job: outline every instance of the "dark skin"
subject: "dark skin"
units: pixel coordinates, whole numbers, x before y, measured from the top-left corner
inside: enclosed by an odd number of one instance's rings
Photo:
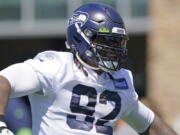
[[[2,76],[0,76],[0,115],[4,115],[5,113],[6,108],[8,101],[10,93],[10,85],[8,80]]]
[[[141,135],[177,135],[173,129],[161,119],[157,116],[155,116],[155,118],[151,125],[150,126],[145,132],[140,134]],[[0,115],[4,115],[5,113],[5,111],[7,106],[10,93],[10,84],[8,80],[2,76],[0,76]],[[98,71],[94,71],[98,74],[102,74],[104,72],[100,70]]]
[[[177,133],[166,123],[160,118],[156,115],[154,120],[150,126],[145,132],[140,134],[141,135],[177,135]]]

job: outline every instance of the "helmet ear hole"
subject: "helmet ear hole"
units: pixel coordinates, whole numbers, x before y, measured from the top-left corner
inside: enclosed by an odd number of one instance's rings
[[[75,36],[73,36],[73,39],[76,41],[74,42],[81,43],[81,40],[79,39]]]

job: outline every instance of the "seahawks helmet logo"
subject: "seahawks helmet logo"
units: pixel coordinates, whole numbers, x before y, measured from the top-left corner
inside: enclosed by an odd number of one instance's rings
[[[81,27],[86,23],[89,17],[88,13],[80,11],[76,11],[78,12],[75,12],[69,20],[68,22],[68,26],[71,26],[73,24],[78,23],[80,26]]]

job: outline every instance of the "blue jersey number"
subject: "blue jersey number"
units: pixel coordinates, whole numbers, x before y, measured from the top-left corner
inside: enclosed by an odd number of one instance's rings
[[[71,101],[70,106],[70,108],[73,113],[78,113],[87,115],[84,121],[81,121],[76,119],[76,115],[67,115],[67,124],[68,124],[70,128],[75,129],[90,131],[93,127],[94,118],[93,115],[95,111],[95,107],[97,102],[97,92],[95,88],[79,84],[80,85],[77,85],[73,88]],[[108,135],[112,135],[113,129],[112,131],[112,127],[107,126],[103,125],[109,121],[109,120],[113,120],[119,114],[121,107],[121,98],[118,94],[117,92],[105,90],[100,95],[99,100],[98,100],[100,104],[107,104],[107,101],[110,101],[115,103],[114,109],[107,115],[101,118],[100,117],[96,123],[96,131],[99,133]],[[81,106],[80,103],[80,97],[83,95],[88,97],[88,104],[85,106]]]

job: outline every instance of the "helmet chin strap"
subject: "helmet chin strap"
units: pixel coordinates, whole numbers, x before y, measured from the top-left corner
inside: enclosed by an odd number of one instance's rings
[[[85,63],[80,57],[77,51],[75,55],[76,55],[76,57],[80,63],[84,66],[93,70],[99,70],[100,68],[99,67],[95,67]],[[67,42],[65,42],[67,50],[68,49],[70,49],[70,47]]]
[[[77,51],[76,56],[76,57],[81,64],[85,67],[89,68],[93,70],[100,70],[100,69],[105,72],[114,72],[114,70],[111,70],[104,67],[100,65],[98,66],[100,67],[95,67],[88,64],[81,59]],[[110,64],[106,61],[103,63],[108,64]]]
[[[80,57],[77,51],[76,56],[76,57],[80,63],[84,66],[93,70],[99,70],[100,68],[99,67],[95,67],[88,64],[83,61]]]
[[[80,63],[84,66],[93,70],[99,70],[100,68],[99,67],[95,67],[88,64],[81,59],[77,51],[76,56],[77,58]],[[84,39],[91,47],[92,45],[93,50],[94,48],[93,44],[91,44],[89,40],[81,30],[78,24],[79,23],[75,23],[75,28],[76,26],[77,31]]]

